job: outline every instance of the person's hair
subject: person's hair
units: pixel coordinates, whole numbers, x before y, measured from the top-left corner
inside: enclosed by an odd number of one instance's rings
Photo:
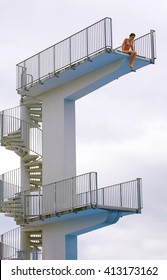
[[[128,36],[132,37],[133,35],[135,37],[136,36],[135,33],[132,33]]]

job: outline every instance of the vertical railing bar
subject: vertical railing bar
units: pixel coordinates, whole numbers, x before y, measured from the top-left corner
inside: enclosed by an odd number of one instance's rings
[[[92,193],[91,186],[92,188],[91,183],[91,173],[89,173],[89,183],[90,197],[90,205],[92,205],[92,194],[91,191]]]
[[[69,56],[70,68],[71,66],[71,37],[69,37]]]
[[[141,179],[139,178],[137,178],[137,190],[138,204],[138,209],[140,212],[141,208],[141,190],[140,187],[141,189],[140,183]]]
[[[53,64],[54,74],[56,72],[55,67],[55,44],[53,47],[53,62],[54,60]]]
[[[40,83],[40,52],[38,55],[38,79]]]
[[[88,28],[86,28],[86,41],[87,55],[87,59],[89,59],[89,52],[88,39]]]
[[[155,54],[154,39],[154,33],[155,31],[154,30],[150,30],[151,44],[151,62],[154,63],[155,63]]]
[[[39,186],[39,218],[40,220],[42,216],[41,209],[41,201],[40,203],[41,195],[41,190]]]
[[[122,207],[122,184],[120,182],[120,207]]]
[[[112,19],[110,17],[109,21],[110,19],[110,24],[111,38],[111,49],[113,49],[113,41],[112,28]]]
[[[56,189],[56,183],[55,181],[54,186],[55,198],[54,207],[55,215],[57,213],[56,200],[57,202]]]
[[[0,139],[2,142],[4,128],[4,111],[2,111],[0,115],[1,117],[0,121],[1,123],[1,133],[0,131],[1,135],[1,139]]]
[[[93,173],[95,174],[95,184],[96,198],[96,206],[97,208],[99,203],[98,200],[98,185],[97,172]]]
[[[106,17],[104,20],[104,47],[106,50],[107,45],[106,47]]]
[[[105,201],[104,194],[105,189],[103,187],[102,191],[103,189],[102,194],[102,199],[103,197],[102,203],[103,201],[103,207],[105,205]]]

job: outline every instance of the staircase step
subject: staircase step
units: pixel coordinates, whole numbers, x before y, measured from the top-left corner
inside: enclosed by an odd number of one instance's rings
[[[15,220],[18,218],[21,218],[22,214],[23,213],[18,214],[14,212],[12,213],[5,213],[6,218],[7,217],[11,217],[16,219]]]
[[[42,183],[42,179],[38,178],[30,178],[30,184],[33,183],[43,184]]]
[[[20,208],[21,206],[21,201],[6,201],[2,203],[2,207],[18,207],[18,204]]]
[[[41,177],[42,179],[42,173],[40,171],[32,170],[29,172],[29,176],[32,177]]]
[[[42,117],[41,116],[37,116],[31,115],[30,118],[31,122],[42,122]]]
[[[34,109],[29,111],[30,118],[34,116],[35,117],[40,117],[41,119],[42,115],[42,110],[36,110]]]
[[[13,216],[13,217],[17,216],[21,216],[23,211],[20,209],[10,209],[6,208],[8,209],[3,209],[3,213],[5,213],[5,215],[9,215],[8,214]]]
[[[32,168],[27,168],[27,172],[31,173],[32,172],[42,172],[42,166],[34,166],[33,168],[31,167]]]
[[[38,241],[42,241],[42,235],[37,236],[35,237],[36,236],[33,237],[29,236],[30,241],[33,242],[34,240],[34,242]]]
[[[8,134],[8,136],[13,136],[17,134],[20,135],[21,131],[22,130],[18,129]]]
[[[41,114],[42,116],[42,107],[33,106],[35,107],[30,106],[29,109],[29,114],[33,113],[33,114],[37,113],[35,114]]]
[[[38,184],[34,184],[34,182],[30,182],[30,191],[32,192],[37,191],[40,189],[38,188],[42,186],[42,184],[41,182],[38,182]]]
[[[25,155],[27,156],[23,157],[23,161],[26,163],[33,161],[34,161],[40,156],[36,155]]]
[[[10,134],[6,136],[3,137],[3,140],[10,139],[20,139],[21,137],[21,133],[17,134],[19,133],[15,134],[10,135],[12,134]]]
[[[36,236],[37,235],[41,235],[42,237],[42,231],[40,230],[32,230],[34,231],[29,231],[29,237],[33,237],[35,235]]]
[[[42,166],[42,161],[35,161],[33,162],[29,162],[24,164],[24,166],[29,167],[30,167],[33,166],[31,167],[36,166]]]
[[[18,144],[18,146],[22,145],[20,144],[24,142],[23,141],[17,138],[12,138],[14,139],[7,139],[4,141],[2,142],[5,144],[10,144],[10,145],[14,143],[14,145]]]
[[[16,147],[12,146],[6,146],[5,144],[5,148],[8,150],[15,151],[16,149]],[[17,146],[17,148],[18,148],[18,147]]]

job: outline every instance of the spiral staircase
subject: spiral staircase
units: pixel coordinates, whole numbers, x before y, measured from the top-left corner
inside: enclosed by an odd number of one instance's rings
[[[0,203],[0,211],[6,216],[14,218],[17,225],[24,226],[24,195],[25,193],[29,195],[36,193],[42,185],[42,152],[41,154],[42,146],[42,106],[41,102],[33,102],[31,98],[26,98],[22,101],[20,106],[0,112],[1,124],[1,146],[16,153],[21,158],[21,166],[24,170],[28,179],[28,184],[24,190],[21,186],[21,169],[17,169],[0,175],[1,188]],[[37,250],[34,252],[41,252],[42,244],[42,231],[28,228],[29,250],[23,253],[20,249],[20,242],[18,242],[16,247],[13,247],[12,238],[6,238],[6,236],[10,236],[10,232],[1,236],[1,247],[3,250],[3,259],[13,258],[16,259],[29,259],[32,251]],[[20,118],[20,112],[23,108],[28,115],[29,123]],[[18,239],[18,227],[16,229],[15,238]],[[13,235],[15,230],[12,230]],[[19,238],[20,240],[20,233]]]

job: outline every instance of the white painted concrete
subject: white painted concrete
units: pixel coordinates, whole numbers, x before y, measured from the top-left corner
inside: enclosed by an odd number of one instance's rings
[[[58,222],[49,224],[45,224],[43,227],[43,259],[48,260],[54,259],[57,260],[61,260],[66,259],[66,236],[69,235],[77,236],[76,232],[80,231],[84,231],[89,228],[91,228],[95,226],[100,227],[100,224],[104,223],[106,220],[108,216],[108,211],[104,211],[100,213],[98,211],[94,210],[94,214],[83,216],[79,216],[78,218],[76,213],[76,218],[63,221]],[[72,239],[73,245],[72,247],[71,245],[71,255],[73,255],[73,250],[76,251],[78,247],[74,244],[76,240],[75,238],[73,241]]]

